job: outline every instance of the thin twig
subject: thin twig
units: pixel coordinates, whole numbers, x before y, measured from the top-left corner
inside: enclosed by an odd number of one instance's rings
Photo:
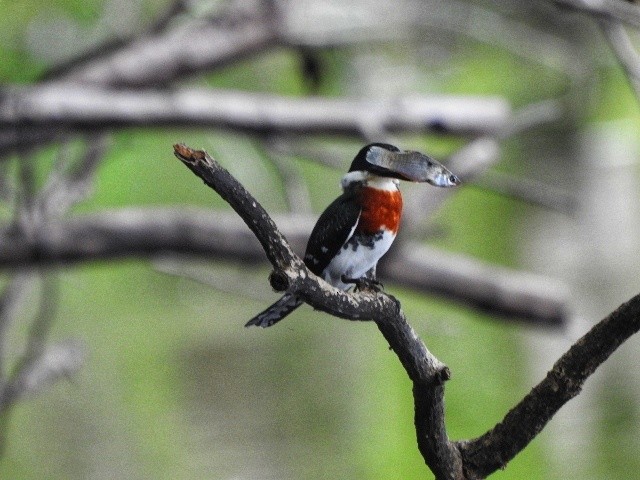
[[[311,202],[307,185],[302,176],[298,165],[287,160],[283,160],[278,154],[273,154],[270,147],[270,141],[267,145],[266,153],[270,161],[276,168],[282,181],[284,187],[288,209],[294,214],[305,214],[311,212]]]
[[[178,79],[209,70],[217,69],[279,44],[281,37],[273,10],[268,8],[258,8],[250,13],[231,8],[220,16],[210,19],[199,18],[137,38],[132,42],[126,42],[121,48],[117,48],[109,55],[88,58],[63,76],[64,81],[72,83],[77,82],[125,87],[136,87],[166,85]],[[197,32],[197,41],[194,41],[194,32]]]
[[[153,268],[161,273],[196,282],[222,292],[241,296],[248,299],[265,303],[273,298],[273,294],[264,284],[264,278],[255,276],[251,272],[233,265],[209,264],[203,264],[201,259],[180,255],[166,255],[152,261]]]
[[[94,134],[87,136],[85,150],[78,161],[72,158],[62,158],[48,176],[47,181],[38,194],[34,208],[43,218],[55,218],[62,215],[75,205],[86,198],[92,192],[94,176],[109,146],[109,137],[105,134]],[[65,157],[70,155],[70,151],[64,151],[60,154]]]
[[[640,9],[638,6],[618,0],[552,0],[560,6],[571,8],[592,15],[601,17],[630,25],[640,29]]]
[[[610,46],[624,70],[638,100],[640,101],[640,56],[631,41],[623,25],[617,22],[611,21],[607,19],[600,19],[598,23],[606,38]]]
[[[132,49],[136,48],[135,43],[142,38],[153,35],[157,35],[166,30],[172,21],[181,14],[187,11],[188,3],[186,0],[176,0],[151,24],[143,31],[137,31],[128,37],[124,38],[110,39],[81,53],[73,58],[69,60],[53,66],[42,74],[41,81],[50,81],[62,78],[77,70],[81,71],[86,64],[98,62],[126,49]]]
[[[31,275],[25,272],[17,272],[10,277],[0,296],[0,397],[2,397],[2,393],[4,389],[4,385],[7,374],[5,367],[5,350],[7,339],[7,332],[21,306],[21,301],[27,288]]]
[[[553,99],[533,103],[520,108],[512,112],[508,121],[499,129],[489,134],[482,135],[472,140],[450,155],[446,162],[447,166],[459,176],[464,184],[472,184],[500,160],[501,149],[499,141],[522,132],[533,127],[547,124],[558,121],[562,117],[564,110],[562,102],[558,100]],[[425,188],[414,202],[406,202],[406,210],[411,218],[419,218],[430,219],[430,213],[434,213],[453,192],[448,189],[435,193]],[[420,237],[429,227],[425,222],[416,221],[405,226],[411,237]],[[551,190],[539,190],[536,198],[539,204],[554,205],[558,197],[551,195]],[[509,193],[516,196],[520,193],[532,193],[529,191],[512,189]],[[517,197],[522,200],[529,201],[532,195]],[[497,193],[505,193],[504,189],[497,189]],[[495,187],[505,187],[501,184]],[[413,212],[420,212],[419,216]]]
[[[25,350],[21,358],[15,366],[3,391],[0,401],[0,412],[10,407],[23,393],[21,389],[21,379],[41,357],[46,348],[46,341],[52,321],[56,314],[58,304],[59,290],[58,280],[52,272],[41,273],[42,285],[39,306],[37,313],[29,329]]]
[[[500,172],[491,171],[485,173],[482,177],[474,181],[473,185],[529,204],[567,215],[574,215],[578,206],[578,199],[573,195],[545,183]]]
[[[10,383],[11,404],[23,398],[37,394],[62,379],[69,379],[80,370],[83,365],[85,357],[85,345],[81,342],[69,340],[62,342],[48,344],[27,364],[23,364]]]

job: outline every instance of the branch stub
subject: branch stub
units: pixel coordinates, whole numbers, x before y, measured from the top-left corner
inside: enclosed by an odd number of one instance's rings
[[[279,270],[273,270],[269,276],[269,281],[271,286],[275,291],[279,292],[286,291],[290,286],[290,281],[287,275],[283,271]]]

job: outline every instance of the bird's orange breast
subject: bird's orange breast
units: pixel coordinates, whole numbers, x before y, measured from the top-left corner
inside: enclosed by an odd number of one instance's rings
[[[363,187],[359,194],[362,210],[358,226],[358,230],[363,233],[370,234],[376,233],[383,229],[390,230],[395,234],[398,230],[402,212],[403,202],[401,193],[397,190],[395,191],[383,190],[370,187]]]

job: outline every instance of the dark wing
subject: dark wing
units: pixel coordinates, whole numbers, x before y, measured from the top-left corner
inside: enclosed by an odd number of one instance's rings
[[[356,200],[354,189],[349,189],[329,205],[321,215],[313,229],[308,242],[304,260],[308,268],[316,275],[320,275],[352,233],[359,220],[361,209]]]

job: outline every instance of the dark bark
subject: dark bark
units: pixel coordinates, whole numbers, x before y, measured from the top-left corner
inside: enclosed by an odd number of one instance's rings
[[[383,293],[372,292],[346,293],[335,289],[308,271],[300,259],[294,254],[265,211],[237,181],[204,152],[193,150],[183,145],[175,145],[176,156],[226,200],[243,219],[260,241],[274,268],[271,280],[274,287],[293,291],[313,307],[339,317],[352,320],[373,320],[399,359],[413,383],[415,410],[415,422],[418,447],[428,466],[438,479],[474,479],[483,478],[502,468],[540,432],[560,407],[579,393],[585,380],[627,339],[640,329],[640,295],[623,305],[597,325],[560,358],[544,380],[538,385],[491,430],[475,440],[453,442],[448,439],[444,417],[444,383],[450,376],[448,368],[432,355],[406,320],[397,300]]]
[[[620,307],[596,325],[580,339],[558,360],[542,382],[535,386],[527,396],[507,414],[503,420],[491,430],[475,440],[459,443],[466,469],[481,477],[486,476],[498,469],[503,467],[533,439],[564,404],[579,394],[586,379],[625,341],[640,329],[640,294]]]

